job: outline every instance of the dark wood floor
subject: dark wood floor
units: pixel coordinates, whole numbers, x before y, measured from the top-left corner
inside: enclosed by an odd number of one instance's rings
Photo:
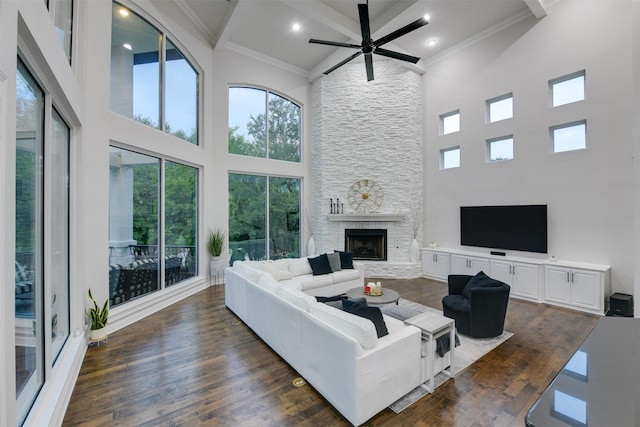
[[[291,382],[298,374],[224,306],[224,285],[212,287],[111,335],[106,344],[88,349],[64,422],[64,426],[184,426],[201,425],[224,426],[345,426],[349,423],[308,385],[296,389]],[[397,415],[387,408],[365,424],[374,426],[523,426],[526,412],[594,326],[599,317],[545,305],[510,299],[505,328],[514,333],[513,337],[427,396]],[[447,289],[446,284],[426,279],[400,280],[382,279],[384,285],[399,292],[404,298],[437,308]]]

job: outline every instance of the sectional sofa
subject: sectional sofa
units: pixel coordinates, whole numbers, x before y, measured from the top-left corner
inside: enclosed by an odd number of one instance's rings
[[[421,379],[421,330],[392,317],[383,316],[388,334],[379,338],[373,322],[318,301],[316,296],[330,296],[341,294],[354,287],[364,285],[363,267],[354,262],[353,268],[344,268],[322,274],[315,274],[307,258],[263,262],[239,261],[225,270],[225,305],[287,362],[337,410],[353,425],[360,425],[418,386]]]

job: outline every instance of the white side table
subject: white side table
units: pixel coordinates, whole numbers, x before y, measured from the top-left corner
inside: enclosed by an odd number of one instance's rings
[[[427,355],[423,358],[422,365],[422,387],[430,393],[434,392],[434,381],[435,371],[434,367],[435,355],[435,340],[440,337],[446,334],[450,334],[450,365],[448,369],[443,369],[442,372],[447,376],[451,378],[455,377],[454,366],[455,338],[455,321],[442,315],[430,312],[425,312],[405,320],[405,324],[416,326],[422,331],[422,338],[427,341]]]

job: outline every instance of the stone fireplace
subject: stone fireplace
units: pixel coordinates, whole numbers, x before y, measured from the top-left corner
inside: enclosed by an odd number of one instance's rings
[[[313,189],[311,198],[313,225],[311,232],[315,241],[317,253],[348,249],[361,252],[356,259],[364,265],[366,277],[387,277],[402,278],[421,276],[421,263],[411,263],[409,249],[414,235],[411,211],[423,198],[423,89],[421,75],[395,62],[382,59],[376,62],[376,80],[368,82],[362,64],[348,64],[312,83],[312,169]],[[376,212],[358,212],[349,202],[349,189],[357,180],[372,179],[382,188],[384,195],[382,204]],[[330,202],[339,198],[341,205],[339,214],[331,213]],[[384,236],[370,235],[374,230],[387,230]],[[417,241],[422,242],[422,226],[417,233]],[[353,236],[351,244],[346,236],[351,229]],[[366,241],[362,242],[363,232],[369,234]]]
[[[345,229],[345,250],[354,253],[354,260],[383,261],[387,260],[387,229]]]

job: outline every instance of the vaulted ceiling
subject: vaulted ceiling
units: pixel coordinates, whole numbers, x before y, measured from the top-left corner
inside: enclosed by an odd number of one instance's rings
[[[361,38],[357,4],[367,0],[177,0],[171,5],[165,1],[153,2],[161,10],[170,6],[172,14],[178,9],[193,26],[193,30],[201,33],[215,49],[229,48],[276,63],[313,80],[325,71],[354,53],[348,48],[311,44],[307,42],[312,38],[360,44]],[[387,44],[384,48],[422,58],[416,65],[403,63],[419,71],[423,69],[425,62],[448,50],[501,28],[512,22],[532,15],[540,19],[547,14],[548,0],[368,0],[371,29],[372,38],[376,39],[408,24],[426,14],[430,16],[428,24]],[[292,29],[293,23],[300,26],[298,32]],[[374,56],[374,61],[387,59],[380,56]]]

